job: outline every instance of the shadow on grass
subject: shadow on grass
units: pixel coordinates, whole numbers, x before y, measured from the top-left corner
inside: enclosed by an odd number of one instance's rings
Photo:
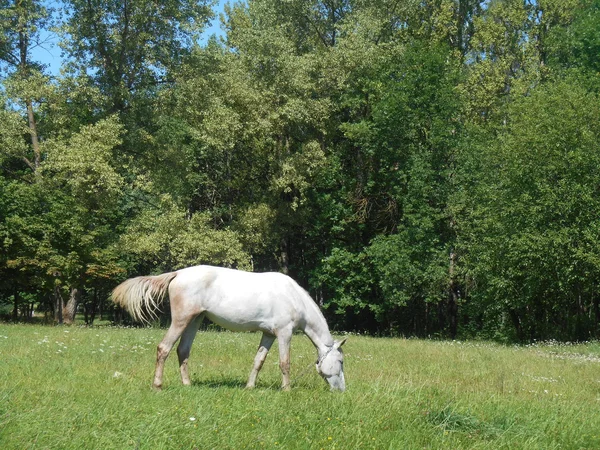
[[[238,378],[230,377],[218,377],[220,378],[197,379],[192,379],[192,386],[195,387],[220,388],[245,388],[246,382]]]
[[[195,378],[191,379],[192,387],[203,387],[215,389],[221,388],[242,389],[246,389],[246,384],[247,380],[233,377],[218,377],[205,379]],[[269,384],[266,382],[262,382],[259,380],[254,390],[281,391],[281,385],[279,381]]]

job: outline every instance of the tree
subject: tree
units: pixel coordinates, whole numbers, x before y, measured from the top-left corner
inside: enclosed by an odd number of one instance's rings
[[[312,293],[334,327],[393,333],[451,336],[474,334],[526,340],[539,337],[589,338],[599,333],[597,231],[592,212],[597,210],[598,66],[596,57],[598,9],[597,0],[447,0],[402,2],[395,0],[255,0],[226,7],[226,37],[200,45],[197,39],[211,13],[209,2],[128,0],[70,0],[57,6],[58,16],[32,0],[3,3],[0,13],[0,66],[3,71],[0,112],[0,294],[14,317],[28,313],[34,300],[60,320],[71,319],[76,301],[86,305],[89,320],[115,284],[127,276],[168,271],[198,263],[288,272]],[[62,44],[68,60],[60,77],[47,77],[29,53],[56,17],[62,17]]]
[[[507,125],[499,131],[498,138],[474,148],[468,155],[472,162],[465,161],[465,167],[476,168],[472,182],[465,194],[468,199],[460,223],[466,267],[476,289],[472,294],[471,313],[492,329],[501,330],[512,326],[516,336],[523,340],[568,336],[585,339],[596,334],[599,320],[596,292],[599,272],[597,245],[598,225],[593,212],[598,208],[598,178],[600,123],[597,95],[588,93],[575,79],[558,79],[537,87],[531,94],[512,103],[507,110]]]
[[[69,12],[63,27],[64,39],[62,45],[70,58],[72,69],[89,74],[110,100],[108,113],[122,112],[130,106],[134,95],[142,95],[146,90],[155,88],[159,83],[168,81],[169,71],[180,62],[212,14],[209,1],[164,1],[159,4],[146,0],[113,1],[109,0],[70,0],[65,2],[65,10]]]
[[[123,271],[118,266],[114,251],[112,259],[107,259],[108,246],[115,238],[113,234],[115,222],[119,217],[123,180],[111,164],[113,157],[112,151],[120,142],[119,136],[121,127],[115,119],[109,119],[86,127],[69,137],[60,137],[45,140],[42,144],[45,158],[40,167],[40,178],[34,185],[15,182],[8,185],[12,191],[11,199],[7,203],[7,213],[4,224],[5,248],[9,256],[6,262],[7,268],[37,275],[41,279],[43,289],[53,292],[55,298],[54,309],[56,321],[72,322],[78,298],[93,272],[97,274],[98,270],[93,267],[100,265],[113,276]],[[69,291],[70,300],[63,311],[63,290]]]
[[[442,325],[432,319],[431,311],[437,311],[439,304],[447,305],[449,285],[448,261],[454,239],[447,208],[453,164],[453,156],[460,134],[458,119],[459,102],[454,90],[459,72],[449,61],[450,49],[444,43],[430,47],[417,41],[410,44],[388,48],[366,79],[368,114],[342,125],[346,138],[360,158],[348,159],[350,172],[360,173],[348,190],[353,193],[354,213],[352,219],[362,234],[361,245],[347,248],[356,255],[352,258],[363,262],[353,276],[360,278],[366,292],[355,296],[356,305],[363,304],[365,294],[369,296],[368,307],[384,327],[406,332],[410,329],[430,330],[444,328],[447,316],[452,319],[452,333],[456,333],[455,310],[443,314]],[[348,269],[336,250],[328,261],[325,270],[329,282],[344,276]],[[336,295],[332,295],[328,303],[335,305],[340,301]],[[411,320],[403,321],[407,305]],[[342,294],[342,303],[348,305],[348,294]],[[337,285],[332,292],[340,292]],[[365,263],[370,269],[364,272]]]
[[[126,165],[135,159],[136,168],[131,175],[146,180],[154,178],[153,173],[163,180],[172,178],[171,173],[162,163],[169,158],[164,147],[156,144],[155,138],[158,128],[157,101],[162,92],[169,89],[174,81],[174,72],[189,55],[206,23],[212,16],[211,1],[172,0],[159,2],[144,0],[115,1],[111,0],[70,0],[65,2],[64,7],[68,12],[61,28],[62,38],[61,45],[69,61],[66,67],[69,73],[78,74],[78,78],[87,78],[89,85],[96,87],[102,95],[104,102],[96,106],[104,117],[117,114],[124,127],[121,149],[122,164]],[[159,193],[163,186],[156,186]]]
[[[554,27],[548,31],[545,43],[547,50],[547,62],[552,68],[563,71],[580,72],[586,76],[586,84],[597,90],[599,86],[595,80],[600,69],[600,64],[597,57],[600,47],[600,37],[598,31],[600,24],[600,3],[596,1],[583,1],[578,8],[573,8],[572,14],[572,22],[563,23],[559,26]]]
[[[120,240],[119,245],[124,258],[135,257],[136,264],[144,266],[146,271],[164,272],[201,264],[212,264],[243,269],[251,269],[250,256],[244,251],[237,233],[231,230],[216,230],[211,226],[210,215],[197,213],[188,218],[185,211],[174,206],[166,196],[158,209],[147,208],[135,221],[131,223]]]
[[[30,55],[32,48],[43,44],[40,35],[40,29],[48,26],[49,20],[49,13],[42,2],[36,0],[16,1],[5,0],[0,3],[0,69],[5,69],[8,74],[13,85],[17,86],[18,96],[26,111],[29,129],[32,157],[23,154],[21,157],[35,174],[40,167],[41,159],[40,142],[37,123],[34,108],[34,100],[40,97],[44,85],[48,81],[43,79],[40,66],[32,62]]]

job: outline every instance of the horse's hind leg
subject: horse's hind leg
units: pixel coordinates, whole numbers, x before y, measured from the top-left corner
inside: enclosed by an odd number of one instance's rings
[[[258,374],[262,367],[266,357],[275,339],[276,336],[265,333],[263,333],[259,347],[256,355],[254,361],[253,368],[249,377],[246,387],[250,389],[255,387],[256,381]]]
[[[179,362],[182,381],[183,385],[190,385],[191,383],[188,371],[188,361],[193,341],[202,322],[203,315],[200,315],[193,320],[186,328],[181,336],[177,351]]]
[[[161,389],[163,376],[164,364],[174,344],[180,337],[189,324],[197,317],[193,315],[189,315],[184,317],[178,318],[173,317],[171,325],[165,336],[157,348],[157,359],[153,387],[156,389]]]

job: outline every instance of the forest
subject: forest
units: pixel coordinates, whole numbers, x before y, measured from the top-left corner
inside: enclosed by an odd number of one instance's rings
[[[281,271],[295,278],[320,305],[332,329],[372,334],[530,342],[547,339],[578,341],[600,338],[600,0],[252,0],[228,3],[220,16],[224,35],[206,37],[206,25],[216,14],[211,0],[0,0],[0,316],[7,320],[30,320],[33,314],[54,323],[71,323],[77,310],[89,324],[101,315],[122,319],[109,300],[111,290],[126,278],[206,264],[256,271]],[[57,36],[64,60],[57,75],[32,55],[50,33]]]

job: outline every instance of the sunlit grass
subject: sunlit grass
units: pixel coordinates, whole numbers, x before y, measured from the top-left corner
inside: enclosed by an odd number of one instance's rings
[[[295,336],[292,342],[292,392],[281,392],[276,344],[268,357],[255,390],[244,390],[260,335],[222,332],[199,332],[189,361],[193,385],[186,388],[180,384],[175,353],[167,361],[163,392],[151,391],[156,346],[165,332],[158,329],[51,327],[0,324],[0,449],[51,448],[241,449],[248,448],[352,449],[357,448],[600,448],[600,345],[596,343],[572,345],[544,343],[526,347],[507,347],[489,343],[383,339],[352,335],[345,347],[345,368],[348,391],[342,394],[331,393],[313,368],[316,355],[311,343],[302,335]]]

